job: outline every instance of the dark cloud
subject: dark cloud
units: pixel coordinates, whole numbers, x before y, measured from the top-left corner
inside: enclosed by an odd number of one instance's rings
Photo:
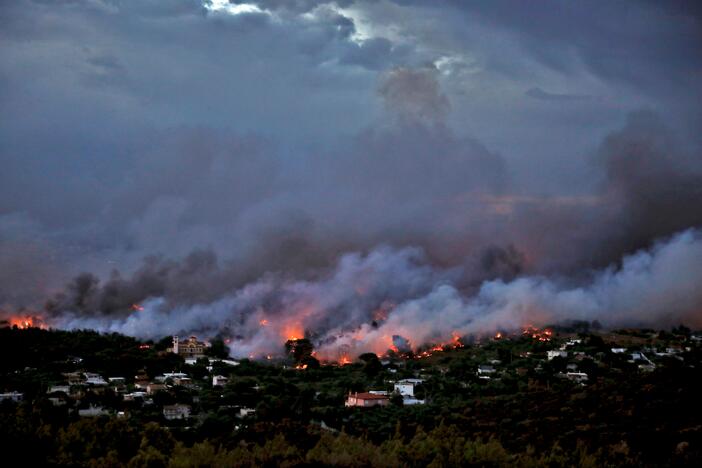
[[[545,285],[562,290],[561,278],[579,286],[607,276],[607,267],[646,249],[657,259],[657,240],[702,224],[699,128],[699,11],[681,4],[586,5],[558,2],[539,9],[521,3],[257,1],[258,9],[233,15],[209,2],[25,1],[0,3],[0,256],[0,305],[8,309],[46,306],[57,318],[66,312],[80,319],[130,320],[132,303],[153,303],[156,327],[183,312],[192,326],[211,329],[218,320],[231,328],[266,309],[304,308],[304,301],[324,297],[313,316],[329,332],[335,322],[354,328],[368,321],[378,304],[402,303],[401,314],[420,318],[419,305],[430,310],[473,310],[472,294],[488,294],[501,281],[518,296]],[[358,289],[372,291],[361,299],[343,285],[349,277]],[[697,247],[694,241],[673,240],[672,246]],[[214,322],[200,323],[198,317],[211,312]],[[367,285],[363,279],[368,273],[379,284]],[[656,112],[632,112],[647,107]]]

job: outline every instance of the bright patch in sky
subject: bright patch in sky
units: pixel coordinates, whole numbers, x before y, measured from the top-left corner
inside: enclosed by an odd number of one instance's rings
[[[230,3],[228,0],[212,0],[204,5],[209,11],[225,12],[232,15],[235,15],[251,13],[268,13],[254,4],[243,3],[237,4]]]

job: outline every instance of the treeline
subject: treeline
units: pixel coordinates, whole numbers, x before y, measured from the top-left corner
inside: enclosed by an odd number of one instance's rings
[[[537,452],[531,447],[519,452],[508,451],[497,439],[471,439],[455,426],[441,424],[428,432],[419,426],[411,436],[404,436],[399,428],[393,437],[377,445],[363,437],[330,432],[313,425],[304,426],[289,420],[274,424],[262,424],[251,428],[251,441],[233,437],[227,445],[206,440],[191,443],[181,440],[171,431],[152,422],[138,428],[125,419],[102,417],[76,420],[63,427],[52,424],[50,418],[24,405],[12,416],[3,410],[4,424],[0,434],[0,442],[5,466],[148,467],[176,467],[333,466],[423,467],[428,466],[511,466],[535,467],[540,466],[562,467],[571,466],[644,466],[643,461],[631,452],[624,442],[590,452],[583,443],[566,450],[556,442],[549,450]],[[682,452],[673,462],[681,465],[692,464],[693,458]]]

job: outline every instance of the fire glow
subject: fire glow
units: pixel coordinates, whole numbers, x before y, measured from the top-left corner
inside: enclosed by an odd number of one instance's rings
[[[42,319],[38,317],[32,316],[13,316],[8,319],[9,327],[15,327],[19,329],[25,329],[34,328],[47,329]]]
[[[531,337],[532,339],[543,342],[547,342],[551,340],[553,334],[552,330],[548,329],[540,329],[533,326],[529,325],[524,327],[522,332],[523,336]]]

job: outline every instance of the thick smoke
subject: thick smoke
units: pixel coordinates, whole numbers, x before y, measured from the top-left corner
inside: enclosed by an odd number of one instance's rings
[[[338,359],[341,352],[355,355],[370,351],[382,354],[391,348],[414,349],[424,345],[449,342],[454,336],[483,335],[499,330],[517,330],[526,325],[542,325],[571,320],[597,320],[606,326],[656,326],[686,323],[696,327],[702,326],[702,231],[688,230],[645,250],[623,258],[620,267],[613,266],[597,272],[587,281],[576,285],[570,279],[525,276],[506,282],[501,280],[485,281],[475,295],[465,296],[454,284],[458,271],[429,267],[426,257],[417,249],[380,248],[366,255],[348,254],[342,257],[333,272],[314,281],[293,281],[272,275],[253,282],[214,301],[189,305],[171,305],[162,297],[153,297],[142,304],[144,310],[131,312],[128,316],[83,318],[69,313],[63,315],[54,323],[62,328],[89,327],[154,339],[168,333],[200,333],[207,336],[222,335],[229,339],[232,355],[258,357],[280,353],[285,340],[306,336],[316,343],[321,358]]]
[[[433,71],[399,69],[382,78],[381,91],[397,120],[359,133],[337,159],[311,158],[325,178],[293,191],[294,182],[260,143],[226,138],[204,131],[178,133],[163,149],[156,149],[142,163],[148,176],[135,178],[110,208],[110,216],[118,219],[135,210],[144,193],[155,201],[131,225],[141,237],[154,235],[170,216],[234,236],[238,247],[228,260],[211,249],[197,250],[178,260],[162,255],[149,256],[130,276],[113,270],[103,282],[96,274],[82,273],[45,303],[47,322],[62,328],[93,328],[149,338],[188,333],[228,338],[234,356],[277,354],[286,340],[306,336],[314,341],[322,358],[335,359],[340,355],[413,348],[458,337],[573,319],[597,320],[606,325],[700,324],[701,241],[699,231],[689,230],[658,244],[656,240],[702,224],[699,160],[685,155],[663,123],[650,113],[632,114],[624,128],[607,136],[592,159],[601,179],[598,189],[586,196],[531,196],[515,194],[501,159],[474,140],[457,137],[443,122],[443,100]],[[233,157],[227,145],[246,155],[262,156],[254,162]],[[161,159],[161,150],[174,154],[178,163],[173,169]],[[409,92],[408,104],[396,110],[400,94]],[[221,198],[234,200],[228,207],[214,201]],[[238,176],[225,182],[218,171]],[[253,183],[241,174],[258,175]]]
[[[44,2],[0,2],[1,101],[0,154],[0,316],[34,312],[55,326],[114,330],[149,338],[184,332],[228,337],[235,355],[275,353],[289,337],[310,336],[323,356],[417,346],[466,334],[574,318],[617,324],[699,323],[699,298],[690,286],[702,280],[694,264],[702,225],[702,163],[699,136],[699,14],[688,17],[685,9],[640,5],[605,10],[570,5],[535,13],[526,5],[507,8],[453,1],[436,8],[423,2],[253,1],[260,8],[232,15],[208,2]],[[660,112],[633,112],[648,105]]]

